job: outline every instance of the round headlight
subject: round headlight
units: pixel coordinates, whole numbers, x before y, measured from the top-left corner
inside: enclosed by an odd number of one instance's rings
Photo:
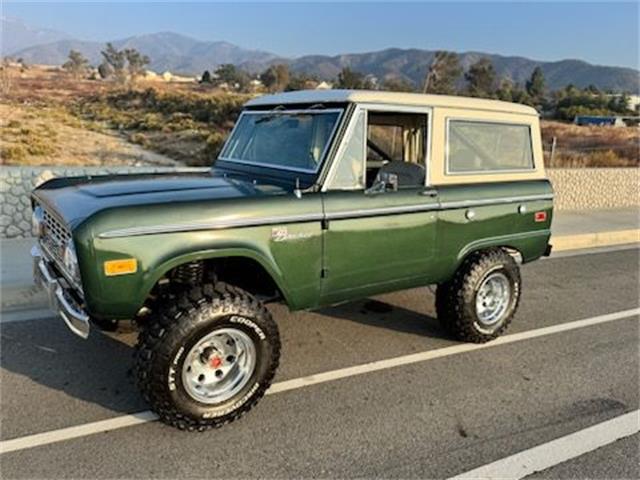
[[[32,215],[32,234],[37,238],[41,237],[44,232],[44,212],[42,207],[38,206],[33,209]]]
[[[72,239],[67,245],[64,251],[63,260],[65,269],[66,269],[68,274],[76,281],[79,282],[80,278],[78,265],[76,253],[74,245]]]

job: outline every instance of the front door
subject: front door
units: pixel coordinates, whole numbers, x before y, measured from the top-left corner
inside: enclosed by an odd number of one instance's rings
[[[401,289],[426,283],[434,253],[438,200],[436,191],[427,186],[426,176],[429,115],[428,111],[359,106],[352,118],[351,124],[329,175],[323,197],[324,213],[322,303],[329,304],[390,290]]]

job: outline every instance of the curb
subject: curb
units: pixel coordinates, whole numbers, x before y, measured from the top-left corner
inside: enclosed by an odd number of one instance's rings
[[[626,244],[640,243],[640,229],[625,230],[589,233],[585,234],[551,237],[551,243],[553,247],[553,252],[611,246]]]

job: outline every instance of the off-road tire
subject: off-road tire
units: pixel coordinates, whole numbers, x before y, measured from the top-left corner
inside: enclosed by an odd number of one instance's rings
[[[521,279],[518,265],[511,255],[502,249],[492,249],[469,255],[463,262],[450,281],[438,285],[436,293],[436,308],[437,316],[441,324],[450,335],[459,340],[475,343],[484,343],[500,336],[507,328],[511,322],[519,304],[521,288]],[[505,275],[509,282],[511,290],[509,305],[499,321],[490,329],[482,327],[476,312],[476,297],[479,288],[485,278],[491,273],[497,271]]]
[[[201,431],[222,426],[237,419],[250,410],[260,399],[269,387],[279,363],[280,341],[277,326],[267,309],[250,294],[240,289],[221,282],[215,282],[193,287],[185,291],[165,294],[154,306],[154,311],[145,320],[140,332],[135,352],[134,373],[139,390],[152,409],[164,423],[187,431]],[[256,348],[256,363],[254,371],[246,385],[230,399],[220,404],[208,404],[199,402],[187,393],[181,378],[182,364],[190,348],[200,339],[211,331],[227,327],[239,329],[251,337]]]

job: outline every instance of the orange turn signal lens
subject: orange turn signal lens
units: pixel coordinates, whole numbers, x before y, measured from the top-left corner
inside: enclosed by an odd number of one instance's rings
[[[134,258],[129,258],[127,259],[112,260],[104,262],[104,271],[106,276],[115,276],[129,274],[137,272],[137,260]]]

